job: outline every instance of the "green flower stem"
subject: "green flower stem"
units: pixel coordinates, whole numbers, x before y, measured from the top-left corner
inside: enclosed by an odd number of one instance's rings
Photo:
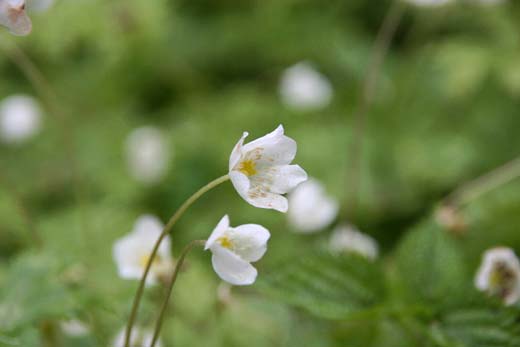
[[[517,178],[520,177],[520,157],[516,157],[516,158],[497,168],[461,186],[457,189],[444,200],[445,205],[459,208],[467,204],[482,195],[492,190]]]
[[[151,342],[150,347],[154,347],[159,336],[163,321],[165,313],[169,303],[169,300],[171,296],[173,287],[176,281],[179,271],[183,264],[185,258],[192,248],[196,246],[203,246],[206,242],[206,240],[194,240],[189,243],[182,251],[174,268],[172,276],[169,282],[166,297],[161,307],[154,331],[153,338]]]
[[[136,293],[126,329],[124,347],[130,347],[130,338],[133,326],[134,325],[141,298],[143,294],[147,276],[160,245],[162,241],[170,232],[175,224],[181,217],[189,207],[208,191],[229,180],[229,176],[227,174],[214,180],[203,187],[186,200],[170,219],[155,244],[147,263]]]

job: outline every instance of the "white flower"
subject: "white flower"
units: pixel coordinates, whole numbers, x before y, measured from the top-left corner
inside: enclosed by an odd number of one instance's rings
[[[115,242],[113,249],[113,256],[118,268],[119,276],[125,279],[140,279],[142,276],[155,243],[165,227],[157,217],[150,215],[142,215],[136,222],[132,231],[127,235]],[[171,245],[169,236],[166,236],[160,246],[150,269],[149,275],[147,279],[147,284],[153,284],[160,278],[168,275],[173,267],[173,261],[171,255]]]
[[[146,330],[144,331],[136,327],[135,326],[132,330],[130,341],[130,347],[149,347],[153,338],[153,332]],[[112,347],[125,347],[125,337],[126,331],[124,327],[118,334],[115,338],[112,344]],[[161,341],[157,339],[156,347],[161,347],[162,345]]]
[[[514,304],[520,297],[520,262],[512,249],[503,247],[498,247],[487,250],[484,254],[482,262],[475,278],[475,285],[479,290],[484,291],[491,295],[499,297],[503,300],[506,305]]]
[[[24,95],[14,95],[4,99],[0,104],[0,140],[11,144],[23,142],[34,135],[40,130],[41,124],[41,110],[37,101],[32,97]]]
[[[336,253],[345,252],[352,252],[357,253],[369,259],[373,260],[378,257],[378,244],[372,237],[359,231],[350,225],[342,225],[334,229],[329,240],[329,247],[331,251]]]
[[[212,253],[212,263],[215,271],[221,279],[233,285],[248,285],[253,284],[257,276],[257,270],[249,263],[258,261],[264,254],[267,248],[267,242],[270,236],[269,231],[260,225],[252,224],[246,224],[234,228],[230,226],[227,214],[220,221],[205,244],[205,250],[210,249]]]
[[[310,179],[295,188],[288,196],[289,203],[288,218],[289,222],[293,227],[302,232],[311,232],[318,231],[326,227],[332,223],[336,217],[339,209],[339,204],[335,199],[327,195],[322,184],[314,179]]]
[[[333,90],[331,84],[327,78],[315,70],[312,65],[306,62],[300,62],[286,69],[283,73],[279,87],[279,92],[283,102],[289,107],[298,110],[313,110],[322,108],[328,105],[332,98]]]
[[[28,11],[33,12],[41,12],[45,11],[51,7],[54,3],[54,0],[26,0],[26,6]]]
[[[143,183],[150,184],[158,182],[163,178],[167,171],[170,159],[170,155],[167,143],[163,136],[162,131],[154,127],[147,126],[138,128],[132,131],[127,138],[126,143],[126,151],[128,164],[131,175],[137,180]]]
[[[262,137],[244,145],[243,141],[249,134],[245,132],[232,151],[229,162],[229,175],[233,185],[242,198],[255,207],[274,209],[285,213],[288,209],[288,203],[286,198],[281,195],[288,192],[307,179],[307,173],[298,165],[289,165],[295,157],[297,149],[296,141],[284,135],[284,130],[281,124],[276,130]]]
[[[31,31],[32,27],[31,19],[27,16],[25,9],[25,0],[0,0],[0,25],[1,25],[9,29],[10,32],[15,35],[22,36],[28,35]]]
[[[70,336],[83,336],[89,333],[90,332],[90,328],[84,323],[79,320],[75,319],[70,319],[72,320],[61,321],[60,323],[60,327],[64,334]]]

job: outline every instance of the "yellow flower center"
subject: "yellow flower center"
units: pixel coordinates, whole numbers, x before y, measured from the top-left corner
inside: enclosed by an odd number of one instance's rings
[[[241,172],[248,176],[251,176],[256,174],[257,172],[256,168],[256,164],[253,160],[249,159],[250,160],[246,160],[240,163],[239,170]]]
[[[140,258],[139,264],[144,268],[146,267],[150,258],[150,256],[149,255],[145,255]],[[152,264],[152,266],[158,266],[161,261],[159,256],[157,255],[153,261]]]
[[[217,240],[221,245],[221,246],[225,248],[230,249],[233,247],[233,243],[230,239],[230,238],[226,236],[223,236],[217,239]]]

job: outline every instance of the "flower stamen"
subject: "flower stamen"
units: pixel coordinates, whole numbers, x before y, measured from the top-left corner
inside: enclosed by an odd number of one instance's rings
[[[223,237],[219,237],[217,240],[221,245],[223,247],[228,249],[232,249],[234,245],[230,238],[226,236],[221,236]]]
[[[242,162],[241,162],[239,167],[238,170],[243,173],[247,176],[252,176],[256,174],[257,172],[256,168],[256,164],[253,160],[249,159]]]

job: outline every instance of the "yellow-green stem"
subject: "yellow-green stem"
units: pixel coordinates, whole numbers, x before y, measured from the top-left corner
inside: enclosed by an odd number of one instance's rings
[[[187,245],[182,251],[178,259],[168,286],[166,297],[161,307],[154,331],[153,337],[151,342],[150,347],[154,347],[159,336],[163,321],[166,310],[167,309],[172,292],[173,287],[176,281],[179,271],[183,264],[185,258],[194,246],[200,245],[203,246],[207,240],[194,240]]]
[[[126,329],[124,347],[130,347],[130,338],[132,330],[137,314],[141,298],[143,294],[147,276],[162,240],[169,234],[175,224],[189,207],[203,195],[210,190],[224,182],[230,179],[228,175],[224,175],[214,180],[203,187],[186,200],[170,219],[155,244],[147,263],[136,293]]]

